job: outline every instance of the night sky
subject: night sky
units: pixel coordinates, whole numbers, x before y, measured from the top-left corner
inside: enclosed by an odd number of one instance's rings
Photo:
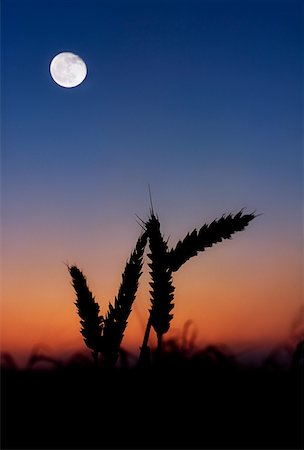
[[[188,232],[224,214],[238,212],[241,208],[261,214],[243,231],[192,259],[173,276],[176,289],[171,335],[179,336],[186,320],[193,320],[198,343],[208,342],[251,345],[255,342],[280,342],[291,337],[292,322],[303,304],[302,290],[302,103],[303,9],[300,1],[122,0],[2,0],[1,72],[2,82],[2,140],[1,144],[2,164],[2,348],[20,358],[27,356],[37,344],[60,356],[84,347],[80,334],[73,293],[66,264],[76,264],[83,270],[103,312],[117,292],[125,263],[141,231],[135,214],[146,220],[150,209],[149,185],[162,230],[171,247]],[[84,82],[76,88],[66,89],[57,85],[50,76],[49,65],[54,55],[64,51],[76,53],[87,63],[88,73]],[[138,351],[149,308],[148,268],[145,264],[143,278],[123,345]]]

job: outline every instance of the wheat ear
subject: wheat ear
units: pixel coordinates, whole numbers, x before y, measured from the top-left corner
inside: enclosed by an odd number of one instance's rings
[[[78,269],[76,265],[67,267],[72,278],[72,284],[76,293],[76,300],[75,304],[77,308],[80,317],[81,329],[81,333],[83,336],[85,344],[92,350],[92,355],[95,362],[97,364],[100,348],[101,336],[103,328],[103,317],[99,315],[100,309],[87,285],[87,281],[81,270]]]
[[[249,214],[243,215],[242,210],[233,216],[230,214],[212,222],[210,225],[204,224],[198,231],[195,229],[182,240],[177,243],[176,247],[168,252],[168,260],[167,262],[172,272],[177,271],[187,260],[201,252],[224,239],[230,239],[233,233],[243,230],[256,216],[255,214]]]
[[[150,290],[151,298],[151,304],[150,315],[145,336],[147,342],[149,332],[149,327],[152,326],[157,334],[158,344],[158,351],[161,352],[162,337],[169,329],[173,315],[170,313],[174,306],[173,300],[174,298],[174,287],[172,284],[172,272],[167,263],[167,245],[160,231],[160,224],[158,219],[154,214],[152,209],[150,218],[145,225],[149,240],[150,253],[147,255],[152,262],[148,264],[151,270],[150,273],[152,280],[150,283],[152,290]],[[145,348],[146,342],[145,343],[142,348]]]
[[[138,287],[139,279],[142,273],[143,257],[144,252],[147,241],[147,234],[145,231],[139,238],[133,252],[132,252],[123,272],[121,284],[117,295],[114,301],[114,307],[110,302],[107,314],[104,320],[104,326],[102,340],[104,358],[106,366],[113,366],[116,362],[118,357],[120,345],[123,338],[125,329],[127,325],[127,321],[132,309],[132,305],[134,301]]]

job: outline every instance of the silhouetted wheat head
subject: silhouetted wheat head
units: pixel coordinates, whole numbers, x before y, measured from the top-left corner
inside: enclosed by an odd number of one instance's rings
[[[220,242],[224,239],[230,239],[233,233],[243,230],[256,216],[252,214],[243,215],[242,210],[233,216],[230,214],[214,221],[209,225],[205,224],[198,231],[195,229],[176,245],[175,249],[168,250],[168,246],[160,232],[160,224],[159,220],[155,215],[152,207],[149,220],[144,224],[149,238],[149,246],[151,251],[148,255],[151,261],[149,265],[151,269],[150,273],[152,280],[150,284],[152,288],[150,292],[152,305],[142,347],[142,355],[147,352],[149,336],[151,325],[156,332],[158,339],[158,348],[160,352],[162,336],[169,330],[171,320],[173,317],[172,311],[174,306],[174,287],[172,284],[172,273],[178,270],[187,260],[215,244]]]
[[[135,248],[125,266],[120,287],[113,304],[109,303],[108,311],[105,317],[99,315],[99,307],[87,285],[86,279],[82,272],[75,266],[68,267],[76,294],[76,304],[81,321],[81,332],[88,347],[93,351],[92,355],[97,363],[98,353],[102,354],[105,366],[114,366],[117,360],[121,344],[138,287],[139,279],[142,273],[143,257],[146,244],[149,238],[150,253],[148,254],[151,280],[150,284],[151,304],[150,313],[141,350],[142,360],[147,360],[149,353],[148,340],[151,327],[155,330],[158,340],[158,355],[161,349],[163,335],[169,330],[171,321],[173,317],[172,311],[174,307],[174,287],[172,283],[172,273],[178,270],[187,260],[224,239],[230,239],[233,234],[244,229],[256,216],[255,214],[243,214],[243,209],[234,215],[230,214],[215,220],[210,224],[204,224],[197,232],[196,228],[182,240],[178,242],[174,249],[168,250],[168,246],[161,233],[159,218],[155,215],[152,206],[148,220],[144,223],[144,233],[138,238]]]
[[[156,333],[158,338],[159,349],[160,349],[162,336],[169,330],[170,325],[173,315],[170,313],[174,306],[173,302],[174,296],[173,292],[175,288],[172,284],[172,272],[167,263],[167,257],[168,247],[160,231],[160,224],[158,219],[151,210],[151,215],[149,219],[145,224],[146,231],[149,237],[149,242],[150,252],[148,256],[152,262],[148,264],[151,269],[150,273],[152,281],[150,283],[152,290],[150,290],[151,297],[150,322]]]
[[[138,287],[139,279],[142,273],[143,257],[144,252],[147,241],[147,234],[145,231],[139,238],[135,248],[126,264],[125,269],[122,275],[122,281],[117,296],[115,297],[114,306],[110,303],[107,314],[104,320],[103,339],[102,337],[103,352],[110,365],[114,365],[118,357],[120,345],[127,325],[127,321],[131,311]]]
[[[135,248],[126,264],[118,294],[114,302],[114,306],[110,303],[106,317],[99,316],[99,307],[87,285],[86,279],[82,272],[75,265],[68,268],[72,279],[72,283],[76,293],[76,304],[81,321],[82,328],[81,332],[84,337],[85,344],[93,351],[93,358],[97,363],[98,353],[102,353],[104,365],[109,367],[114,365],[118,359],[120,345],[123,338],[129,315],[131,311],[138,287],[139,279],[142,273],[143,256],[147,240],[147,234],[145,231],[139,238]]]
[[[212,222],[210,225],[204,224],[198,231],[195,229],[182,240],[178,242],[175,248],[169,251],[167,264],[173,272],[177,271],[187,260],[215,244],[220,242],[224,239],[230,239],[235,232],[242,231],[249,223],[252,220],[256,217],[254,214],[247,214],[243,215],[242,210],[233,216],[230,214]]]
[[[72,278],[72,284],[76,293],[76,300],[75,304],[79,315],[81,319],[80,322],[82,327],[81,330],[81,334],[83,335],[85,344],[94,352],[92,353],[94,360],[97,360],[100,349],[100,343],[103,326],[103,317],[99,315],[100,309],[87,285],[87,281],[81,270],[79,270],[75,265],[67,267]]]

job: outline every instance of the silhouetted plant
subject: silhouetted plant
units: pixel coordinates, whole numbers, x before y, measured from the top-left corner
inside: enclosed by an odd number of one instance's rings
[[[99,306],[88,287],[86,278],[81,271],[74,265],[68,268],[69,272],[72,278],[72,284],[76,293],[76,300],[75,304],[80,317],[81,329],[81,334],[83,335],[85,344],[92,350],[92,355],[95,363],[97,366],[98,358],[98,353],[100,352],[101,340],[101,336],[103,328],[103,324],[104,318],[99,315],[100,310]]]
[[[68,268],[72,278],[72,283],[77,295],[76,304],[81,321],[82,328],[81,332],[84,337],[85,344],[93,351],[92,355],[96,365],[98,361],[98,353],[102,354],[104,365],[108,367],[114,366],[118,358],[120,346],[135,297],[137,291],[139,279],[142,273],[143,256],[147,240],[147,233],[144,232],[139,238],[135,248],[126,264],[118,294],[114,301],[114,307],[110,302],[106,317],[99,316],[99,306],[88,287],[85,276],[75,265]]]
[[[55,358],[45,354],[35,353],[33,353],[29,358],[27,364],[27,370],[33,369],[37,364],[41,363],[44,365],[46,364],[58,369],[63,368],[63,364],[61,360],[59,358]]]
[[[197,232],[196,228],[182,240],[178,242],[174,249],[168,250],[168,246],[161,233],[159,220],[151,207],[150,216],[147,222],[143,222],[144,233],[139,237],[135,248],[126,264],[118,294],[114,301],[114,306],[110,303],[105,317],[99,315],[99,307],[87,285],[85,275],[75,266],[68,267],[77,296],[76,303],[82,326],[81,333],[83,334],[85,343],[92,351],[93,357],[97,365],[98,359],[98,353],[102,354],[104,365],[112,367],[117,361],[121,344],[138,287],[139,279],[142,273],[143,256],[146,244],[149,238],[150,253],[148,254],[151,280],[151,308],[140,354],[140,363],[147,362],[150,356],[150,351],[148,344],[151,327],[156,331],[158,345],[158,356],[161,352],[163,335],[169,330],[173,316],[171,312],[174,307],[174,287],[172,283],[172,273],[178,270],[187,260],[224,239],[230,239],[235,232],[241,231],[255,218],[255,214],[243,214],[242,210],[233,216],[229,214],[213,221],[210,225],[204,224]]]
[[[294,350],[291,363],[291,370],[294,372],[298,372],[301,377],[303,377],[304,365],[304,340],[302,339],[301,341],[297,343],[296,347]]]
[[[195,229],[182,240],[178,242],[175,248],[169,251],[168,256],[168,265],[173,272],[177,271],[187,260],[215,244],[220,242],[224,239],[230,239],[235,232],[242,231],[256,216],[253,214],[242,215],[242,209],[234,217],[230,214],[212,222],[210,225],[204,224],[198,231]]]
[[[187,260],[215,244],[220,242],[224,239],[230,239],[233,234],[238,231],[242,231],[256,216],[252,214],[243,215],[242,210],[233,216],[230,214],[213,221],[210,225],[204,224],[197,232],[196,228],[181,241],[179,241],[174,249],[168,250],[168,246],[160,232],[160,224],[158,219],[155,215],[152,208],[149,220],[144,225],[149,237],[149,245],[151,252],[148,256],[152,262],[148,266],[152,269],[150,273],[152,280],[150,284],[152,288],[151,295],[152,308],[150,310],[150,314],[147,325],[141,350],[142,354],[149,354],[148,349],[148,343],[150,330],[152,326],[156,332],[158,340],[158,354],[160,354],[161,348],[162,337],[169,329],[173,314],[170,313],[174,306],[174,287],[172,284],[172,273],[178,270]],[[146,357],[142,356],[142,362]]]
[[[145,225],[146,227],[146,231],[149,237],[149,244],[151,252],[147,255],[152,262],[148,264],[151,269],[150,273],[152,280],[150,283],[152,290],[150,291],[151,297],[151,302],[152,306],[150,310],[150,316],[148,324],[148,327],[152,326],[157,334],[158,346],[158,353],[160,353],[161,349],[162,336],[169,330],[171,319],[172,321],[173,316],[170,312],[174,306],[173,301],[174,295],[173,293],[175,288],[172,284],[172,273],[167,263],[167,255],[168,249],[167,244],[164,240],[160,230],[160,224],[158,219],[154,214],[152,209],[151,216]],[[145,341],[142,346],[145,347],[147,343]],[[148,333],[146,333],[146,340],[148,337]]]
[[[129,260],[126,264],[121,283],[117,296],[115,297],[114,306],[110,303],[107,314],[104,320],[104,326],[102,340],[102,351],[108,365],[112,366],[116,363],[119,353],[120,344],[123,338],[128,318],[131,312],[133,302],[134,302],[138,286],[139,279],[142,273],[143,256],[147,241],[147,234],[145,231],[139,238],[135,248],[131,255]]]
[[[17,370],[18,368],[18,366],[15,360],[12,355],[7,352],[1,352],[1,367],[3,367],[10,370]]]

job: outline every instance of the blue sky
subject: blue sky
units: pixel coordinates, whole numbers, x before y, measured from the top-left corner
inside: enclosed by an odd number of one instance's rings
[[[2,86],[3,134],[3,154],[6,183],[26,180],[27,187],[35,189],[49,177],[49,187],[53,189],[52,176],[59,182],[58,188],[62,189],[68,173],[80,169],[93,171],[93,176],[112,177],[124,184],[136,174],[145,190],[148,182],[164,188],[173,185],[173,195],[179,176],[200,184],[205,177],[214,189],[223,177],[241,177],[242,187],[246,189],[242,173],[259,180],[253,188],[259,197],[269,189],[277,189],[278,199],[288,195],[288,189],[294,186],[295,202],[299,202],[299,190],[301,147],[301,27],[299,2],[253,1],[232,2],[176,1],[115,2],[92,1],[12,1],[3,2]],[[66,50],[82,55],[88,66],[88,77],[83,85],[71,91],[59,88],[51,80],[48,71],[49,62],[56,53]],[[252,192],[253,185],[246,187]]]
[[[94,246],[88,240],[111,240],[111,230],[121,236],[120,244],[125,246],[119,258],[123,261],[138,232],[134,213],[146,218],[149,210],[148,182],[152,189],[154,205],[162,220],[165,234],[178,238],[190,229],[227,212],[236,212],[243,207],[263,213],[253,238],[267,255],[267,246],[287,248],[300,274],[300,261],[302,202],[302,105],[303,9],[300,1],[252,0],[232,1],[166,0],[122,1],[64,0],[2,0],[2,7],[2,224],[7,274],[13,271],[13,260],[19,256],[23,262],[31,250],[33,235],[46,247],[58,241],[60,249],[50,264],[55,264],[72,254],[85,258],[85,245],[90,252]],[[66,89],[57,86],[49,75],[49,65],[52,58],[61,51],[72,51],[84,59],[88,68],[87,79],[78,88]]]

